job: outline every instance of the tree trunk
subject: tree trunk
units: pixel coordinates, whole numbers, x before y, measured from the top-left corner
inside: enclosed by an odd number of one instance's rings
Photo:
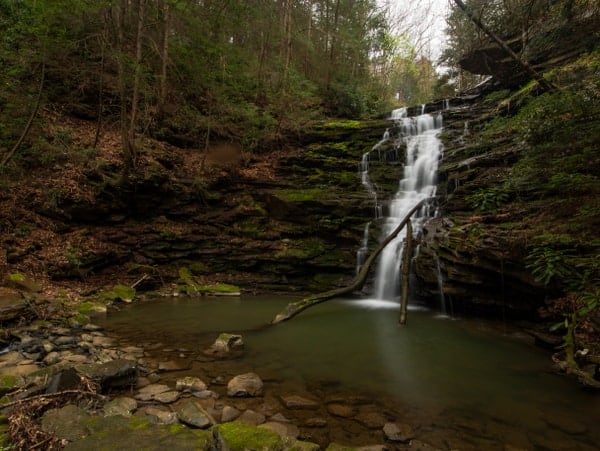
[[[17,141],[10,151],[5,155],[0,164],[1,165],[6,165],[14,155],[27,136],[32,126],[34,120],[38,112],[41,101],[41,97],[44,85],[45,79],[45,74],[46,66],[44,61],[41,67],[41,73],[39,86],[37,95],[34,106],[27,123],[22,133]]]
[[[462,0],[453,0],[456,5],[469,17],[474,24],[494,41],[530,76],[537,81],[541,88],[546,91],[553,91],[557,89],[540,74],[532,68],[528,62],[522,59],[499,37],[495,33],[482,23],[480,19],[468,8]]]
[[[407,308],[409,293],[412,252],[412,225],[410,219],[407,223],[406,241],[402,261],[401,273],[402,277],[401,284],[401,295],[400,312],[399,325],[405,325],[407,320]]]
[[[371,267],[379,255],[383,250],[399,233],[409,221],[411,216],[421,208],[428,198],[421,201],[410,210],[402,221],[396,228],[371,254],[366,260],[359,273],[351,284],[345,287],[325,292],[288,304],[282,312],[281,312],[272,320],[272,324],[276,324],[288,320],[310,307],[331,299],[352,293],[361,289],[366,281]]]
[[[131,109],[129,126],[128,131],[128,138],[132,147],[132,167],[135,166],[136,159],[135,148],[135,132],[137,120],[137,115],[139,108],[140,87],[142,67],[142,44],[144,27],[145,5],[145,0],[138,0],[137,18],[136,46],[134,79],[133,84]]]
[[[162,112],[166,101],[167,93],[167,82],[169,54],[169,43],[170,21],[170,9],[169,4],[165,1],[163,4],[163,26],[162,55],[160,83],[159,106],[159,111]]]
[[[125,65],[126,46],[125,41],[125,30],[126,22],[125,18],[127,10],[127,0],[121,0],[120,4],[116,11],[117,17],[117,41],[119,53],[117,59],[118,85],[120,101],[120,132],[125,164],[122,180],[123,181],[126,174],[133,168],[134,160],[134,150],[131,142],[129,138],[128,128],[127,99],[127,87]]]

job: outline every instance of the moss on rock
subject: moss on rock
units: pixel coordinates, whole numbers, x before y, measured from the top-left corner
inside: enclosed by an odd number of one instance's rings
[[[239,422],[231,422],[216,426],[215,428],[228,449],[232,451],[257,450],[273,451],[282,449],[284,445],[282,438],[276,433],[266,429],[244,424]]]

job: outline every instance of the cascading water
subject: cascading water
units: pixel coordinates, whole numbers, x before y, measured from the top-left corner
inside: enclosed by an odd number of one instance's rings
[[[399,184],[399,188],[389,206],[389,214],[386,218],[382,230],[382,236],[387,236],[393,231],[415,205],[424,199],[431,198],[435,195],[438,163],[441,156],[442,146],[439,136],[442,128],[442,114],[422,114],[416,117],[406,117],[406,108],[393,111],[391,117],[396,123],[400,131],[396,143],[397,147],[406,146],[406,161],[403,177]],[[375,288],[376,298],[386,300],[394,299],[399,293],[399,270],[401,258],[402,243],[406,236],[406,232],[401,232],[396,239],[389,244],[381,254],[375,280]],[[431,216],[430,209],[428,204],[412,217],[414,233],[419,233],[425,220]]]

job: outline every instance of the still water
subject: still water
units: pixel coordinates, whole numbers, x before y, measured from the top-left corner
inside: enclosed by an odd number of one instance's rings
[[[574,382],[552,374],[549,355],[533,346],[525,335],[498,324],[479,320],[449,319],[423,309],[409,309],[408,326],[397,326],[398,303],[377,300],[335,300],[313,307],[287,323],[262,329],[291,299],[278,297],[243,297],[239,298],[173,298],[139,303],[95,320],[111,331],[136,343],[160,342],[166,346],[200,351],[210,345],[220,332],[243,333],[245,345],[244,358],[233,362],[240,372],[253,371],[271,374],[305,385],[315,381],[332,381],[349,392],[366,392],[414,410],[445,416],[465,415],[471,419],[468,427],[490,428],[490,422],[517,429],[529,437],[524,447],[534,444],[532,449],[595,449],[600,440],[600,396],[582,391]],[[493,431],[480,430],[475,433],[494,436]]]

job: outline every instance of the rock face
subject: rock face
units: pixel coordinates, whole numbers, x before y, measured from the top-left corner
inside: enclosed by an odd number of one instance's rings
[[[523,147],[507,138],[494,144],[491,148],[481,149],[476,132],[469,129],[477,124],[489,119],[494,107],[483,102],[462,104],[456,99],[451,109],[444,112],[444,156],[439,169],[439,182],[438,191],[441,215],[425,224],[421,244],[414,268],[418,281],[417,288],[418,294],[435,308],[441,309],[443,301],[447,313],[495,316],[532,317],[546,295],[542,285],[535,281],[525,265],[525,249],[516,231],[502,225],[518,218],[514,216],[487,215],[475,211],[469,199],[478,190],[496,187],[519,157]]]
[[[0,233],[0,248],[8,249],[7,263],[24,268],[45,268],[52,279],[80,279],[90,275],[127,273],[121,270],[133,262],[142,267],[160,266],[162,277],[176,279],[178,267],[188,266],[201,275],[224,274],[224,282],[252,289],[258,285],[263,289],[290,290],[307,289],[320,291],[346,282],[354,273],[356,245],[360,240],[365,222],[372,218],[372,201],[361,185],[357,167],[362,155],[380,139],[387,125],[385,120],[368,122],[338,121],[305,132],[295,147],[272,153],[251,155],[227,167],[208,162],[201,164],[196,151],[162,146],[155,158],[141,158],[138,171],[122,187],[98,182],[108,176],[102,168],[109,167],[101,155],[89,164],[102,169],[95,170],[83,169],[77,183],[80,193],[65,192],[57,202],[52,202],[48,193],[56,182],[34,174],[36,186],[28,188],[21,178],[18,190],[4,190],[0,203],[0,221],[46,224],[29,231],[27,244],[15,233]],[[77,236],[77,258],[65,258],[65,250]],[[159,278],[149,274],[142,284],[146,288],[161,286]],[[45,221],[25,220],[37,214]],[[30,195],[30,202],[12,202]],[[140,278],[140,274],[131,274],[132,283]]]

